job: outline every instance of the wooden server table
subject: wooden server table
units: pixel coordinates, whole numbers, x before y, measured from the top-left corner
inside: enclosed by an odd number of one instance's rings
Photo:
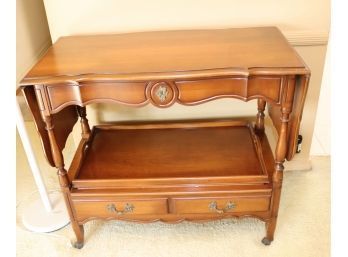
[[[64,37],[59,39],[21,81],[22,91],[33,114],[45,154],[49,163],[58,169],[59,180],[70,216],[72,226],[77,238],[74,247],[81,248],[84,243],[83,224],[92,219],[118,219],[140,222],[162,221],[166,222],[199,221],[233,217],[253,216],[266,222],[266,235],[262,242],[267,245],[273,240],[280,199],[284,159],[291,160],[295,153],[300,121],[309,79],[310,71],[277,28],[273,27],[255,28],[153,32],[110,35]],[[224,97],[236,98],[246,101],[257,98],[257,115],[254,123],[232,120],[205,120],[146,122],[125,122],[89,127],[85,107],[89,103],[115,103],[138,107],[151,104],[164,109],[175,103],[191,106]],[[68,136],[80,116],[82,138],[70,167],[67,172],[62,152]],[[271,150],[264,131],[264,112],[266,105],[279,137],[274,155]]]

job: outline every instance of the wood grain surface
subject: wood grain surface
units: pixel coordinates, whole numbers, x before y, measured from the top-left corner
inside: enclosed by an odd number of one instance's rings
[[[271,73],[273,68],[275,73],[279,73],[279,68],[291,73],[308,72],[302,60],[288,43],[280,31],[275,27],[261,27],[259,28],[244,28],[201,30],[171,31],[148,32],[108,35],[73,36],[60,38],[47,52],[43,58],[34,66],[21,82],[22,85],[30,85],[48,82],[47,79],[65,80],[88,79],[101,79],[109,75],[124,75],[118,77],[119,79],[142,78],[147,74],[155,77],[163,73],[167,78],[174,74],[178,76],[182,73],[200,72],[208,71],[209,75],[213,73],[220,74],[225,73],[239,75],[248,75],[250,71],[257,73]]]
[[[77,179],[118,179],[171,177],[190,177],[266,175],[268,171],[263,171],[257,153],[257,149],[252,136],[248,127],[244,126],[232,127],[225,127],[186,129],[175,129],[165,128],[149,129],[109,130],[95,129],[93,136]]]

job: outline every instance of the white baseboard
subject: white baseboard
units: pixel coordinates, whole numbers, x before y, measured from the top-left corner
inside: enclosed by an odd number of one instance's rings
[[[283,30],[285,31],[282,31],[284,35],[292,46],[308,46],[323,45],[327,45],[329,36],[329,32],[327,31],[306,30],[293,30],[289,31]]]

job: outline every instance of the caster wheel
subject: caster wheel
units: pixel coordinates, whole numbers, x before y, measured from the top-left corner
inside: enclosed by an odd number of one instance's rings
[[[269,245],[270,245],[272,241],[265,237],[262,239],[262,242],[263,244],[268,246]]]
[[[71,245],[75,248],[77,249],[81,249],[84,245],[83,243],[80,243],[76,241],[71,241]]]

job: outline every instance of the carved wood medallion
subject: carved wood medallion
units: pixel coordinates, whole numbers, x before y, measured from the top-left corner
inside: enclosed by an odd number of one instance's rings
[[[154,84],[150,83],[148,86],[148,97],[152,103],[156,106],[161,107],[168,107],[172,105],[175,101],[177,97],[177,90],[175,85],[169,82],[159,82]]]

